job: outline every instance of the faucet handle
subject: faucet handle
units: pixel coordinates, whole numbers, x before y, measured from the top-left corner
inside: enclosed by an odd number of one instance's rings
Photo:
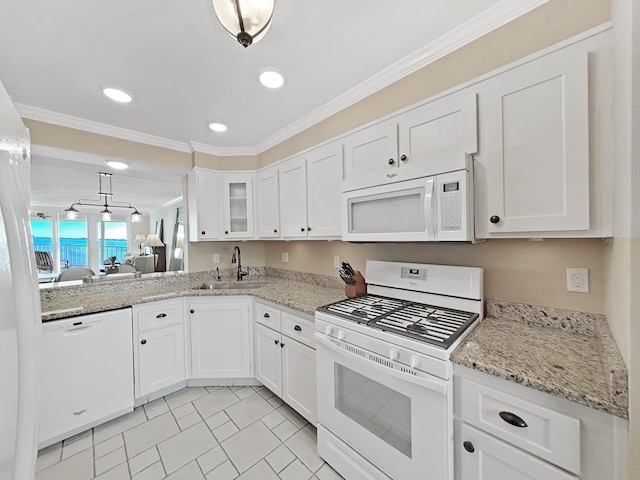
[[[249,268],[250,267],[246,266],[246,270],[242,271],[243,270],[239,270],[238,274],[241,281],[246,275],[247,277],[250,273]]]

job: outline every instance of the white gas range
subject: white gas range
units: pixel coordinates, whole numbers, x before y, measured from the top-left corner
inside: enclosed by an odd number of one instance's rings
[[[483,316],[483,271],[479,268],[459,267],[391,262],[367,261],[368,295],[320,307],[316,313],[315,331],[318,387],[318,449],[321,456],[347,479],[397,479],[408,480],[429,478],[446,480],[453,479],[453,428],[451,363],[449,359],[452,352]]]

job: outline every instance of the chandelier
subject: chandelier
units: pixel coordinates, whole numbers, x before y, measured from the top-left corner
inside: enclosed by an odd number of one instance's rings
[[[269,28],[273,13],[275,0],[212,0],[214,9],[218,20],[228,33],[237,39],[245,48],[258,41],[265,35]]]
[[[142,221],[142,214],[134,207],[131,204],[123,202],[114,202],[111,197],[113,197],[112,188],[112,173],[98,172],[99,184],[99,190],[98,194],[103,199],[93,200],[87,200],[79,199],[79,201],[72,204],[69,208],[65,209],[67,219],[73,220],[78,218],[79,211],[74,207],[79,205],[81,206],[104,207],[104,209],[99,212],[102,216],[102,221],[110,221],[112,212],[110,208],[115,209],[120,208],[132,210],[131,217],[131,222],[137,223]],[[111,203],[108,202],[111,198]]]

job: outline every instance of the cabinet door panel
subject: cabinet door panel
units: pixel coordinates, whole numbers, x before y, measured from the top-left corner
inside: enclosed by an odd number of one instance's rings
[[[277,168],[270,168],[259,173],[257,177],[257,220],[258,236],[262,238],[276,238],[280,236],[279,187]]]
[[[460,471],[455,477],[465,480],[576,480],[578,478],[555,467],[512,446],[463,423],[461,429],[461,439],[456,446],[460,451]],[[469,442],[473,447],[473,452],[468,451],[463,447],[462,442]]]
[[[307,203],[306,162],[305,157],[297,157],[286,162],[280,166],[279,171],[280,195],[280,213],[282,236],[288,238],[295,237],[302,238],[307,237],[307,230],[308,226],[307,217]]]
[[[398,166],[398,128],[395,118],[371,126],[346,137],[343,142],[344,148],[343,189],[353,189],[380,183],[380,178],[384,178],[387,172],[393,172]]]
[[[220,304],[204,304],[190,305],[190,309],[195,313],[190,313],[192,360],[192,378],[242,378],[251,376],[250,333],[248,307],[247,303],[222,303]]]
[[[479,231],[498,232],[589,230],[589,151],[587,59],[586,53],[559,54],[547,56],[504,73],[486,81],[480,94],[481,137],[479,162],[486,168],[486,186],[478,184],[477,189],[486,188],[488,217],[497,216],[500,220],[492,224],[489,217],[477,220],[486,224],[480,226]]]
[[[186,379],[185,360],[184,332],[182,324],[175,326],[147,332],[138,335],[138,389],[137,396],[143,396]]]
[[[219,198],[220,190],[219,175],[216,173],[197,171],[189,175],[189,194],[188,198],[189,230],[190,241],[215,240],[220,238],[222,218]]]
[[[341,233],[341,179],[342,157],[342,146],[338,142],[313,150],[307,154],[307,183],[308,209],[309,237],[339,237]]]
[[[464,154],[473,154],[477,152],[477,104],[475,92],[464,91],[455,93],[434,101],[403,114],[398,118],[399,130],[399,144],[400,164],[401,168],[410,168],[420,170],[415,175],[431,175],[447,171],[447,160],[453,157],[464,158]]]
[[[284,344],[282,355],[282,399],[302,415],[310,422],[315,425],[317,420],[316,377],[316,371],[315,350],[284,336],[281,339]]]
[[[224,210],[224,233],[223,238],[227,239],[242,238],[249,238],[253,237],[253,192],[252,179],[246,175],[223,175],[223,186],[222,191]]]
[[[255,367],[256,379],[263,383],[267,388],[280,397],[282,397],[282,376],[281,361],[282,349],[280,346],[281,334],[274,331],[260,324],[255,324],[254,328]]]

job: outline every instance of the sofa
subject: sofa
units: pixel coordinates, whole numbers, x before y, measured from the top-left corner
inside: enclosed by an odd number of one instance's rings
[[[149,255],[141,254],[137,252],[125,252],[122,258],[121,264],[126,264],[134,266],[137,270],[144,274],[145,273],[153,273],[155,270],[156,259],[157,255]]]

